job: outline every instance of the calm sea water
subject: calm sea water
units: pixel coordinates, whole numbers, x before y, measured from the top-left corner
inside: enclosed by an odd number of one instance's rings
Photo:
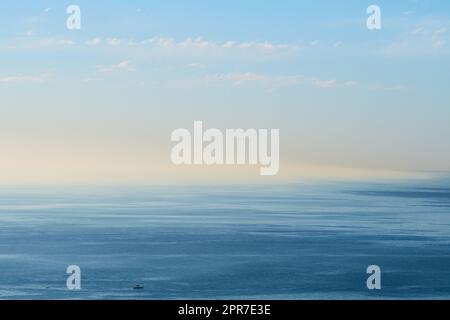
[[[0,299],[355,299],[391,299],[450,298],[450,183],[446,181],[424,181],[398,184],[366,183],[346,184],[342,183],[298,184],[269,186],[124,188],[0,188]],[[82,273],[82,290],[75,292],[66,289],[66,268],[70,265],[79,265]],[[382,291],[371,292],[366,287],[367,267],[374,264],[382,268]],[[132,290],[136,282],[145,286],[145,290]]]

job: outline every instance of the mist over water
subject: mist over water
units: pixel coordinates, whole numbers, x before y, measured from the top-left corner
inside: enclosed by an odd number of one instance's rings
[[[352,299],[407,299],[450,298],[450,185],[448,181],[425,181],[398,183],[307,183],[284,185],[273,185],[124,188],[0,188],[0,299]],[[80,265],[82,276],[82,291],[69,291],[66,287],[66,268],[70,265]],[[382,272],[382,291],[369,291],[366,286],[368,265],[380,265]],[[144,285],[144,290],[132,290],[135,284]]]

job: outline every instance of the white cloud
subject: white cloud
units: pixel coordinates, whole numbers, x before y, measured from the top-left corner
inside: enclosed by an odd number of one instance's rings
[[[323,80],[317,79],[313,81],[313,84],[318,87],[323,88],[331,88],[336,86],[337,85],[337,81],[335,80]]]
[[[189,37],[183,40],[179,41],[173,38],[159,36],[140,41],[112,38],[107,39],[107,44],[111,46],[117,46],[121,45],[134,47],[139,46],[144,47],[148,46],[163,49],[186,50],[204,51],[221,50],[253,50],[269,52],[279,50],[291,50],[300,49],[300,45],[296,44],[277,44],[267,41],[238,42],[231,40],[223,42],[216,42],[205,39],[201,37]]]
[[[26,83],[42,83],[50,76],[47,74],[41,74],[39,75],[17,75],[0,77],[0,83],[5,84]]]
[[[419,27],[415,29],[411,32],[411,35],[417,35],[422,34],[426,31],[425,30],[423,27]]]
[[[29,30],[16,37],[9,41],[0,41],[0,48],[14,51],[18,51],[25,50],[25,51],[47,49],[60,49],[66,47],[71,47],[77,44],[74,40],[66,38],[48,37],[36,37],[33,30]]]
[[[109,72],[122,71],[131,72],[136,71],[136,69],[129,60],[126,60],[110,66],[108,66],[100,65],[96,66],[97,71],[102,72]]]
[[[448,54],[448,43],[450,40],[450,36],[448,32],[450,25],[450,21],[432,20],[424,20],[408,32],[404,34],[394,41],[387,44],[374,52],[389,57],[418,56],[430,56],[442,54]]]
[[[119,63],[116,65],[111,66],[115,69],[119,70],[134,71],[135,69],[131,64],[131,62],[129,61],[123,61]]]
[[[108,45],[113,46],[117,46],[121,44],[122,42],[123,41],[117,38],[109,38],[106,40]]]
[[[75,44],[76,43],[72,40],[68,39],[60,39],[62,40],[57,40],[54,42],[55,44],[65,46],[63,45],[70,46],[71,46]]]
[[[21,36],[31,37],[34,33],[34,30],[30,30],[32,29],[28,30],[19,34]]]
[[[435,48],[440,49],[446,47],[447,43],[447,40],[439,39],[437,40],[435,40],[434,44]]]
[[[255,82],[260,83],[268,83],[272,80],[270,76],[258,74],[250,72],[245,72],[247,73],[236,73],[220,74],[216,74],[207,76],[207,80],[212,81],[227,81],[231,82],[236,85],[241,85],[247,83]]]
[[[146,46],[158,46],[164,48],[171,48],[175,47],[175,41],[171,38],[159,37],[156,37],[149,39],[136,43],[136,44]]]
[[[272,88],[281,87],[286,87],[302,85],[310,85],[316,87],[325,89],[338,87],[345,88],[356,86],[358,84],[353,81],[338,82],[337,80],[326,80],[302,76],[303,75],[287,75],[275,76],[264,74],[259,74],[251,72],[247,72],[245,73],[229,73],[208,75],[205,79],[209,82],[229,82],[236,86],[251,85],[260,85]]]
[[[100,45],[102,41],[102,39],[98,37],[85,41],[86,45],[91,46],[93,46]]]
[[[437,55],[438,54],[447,53],[448,51],[447,45],[448,41],[446,38],[438,36],[431,36],[427,35],[419,36],[415,35],[414,38],[406,38],[393,42],[377,51],[381,55],[389,57],[419,56]]]
[[[195,63],[191,63],[186,66],[189,68],[196,69],[200,69],[204,67],[204,65],[200,63],[194,62]]]
[[[89,47],[102,47],[106,46],[123,50],[127,49],[130,55],[135,54],[141,56],[145,55],[173,53],[176,54],[212,55],[222,56],[259,54],[268,57],[272,55],[283,54],[292,54],[301,50],[305,47],[296,43],[275,43],[268,41],[257,41],[241,42],[232,40],[222,41],[213,41],[205,39],[201,37],[188,37],[183,40],[179,40],[169,37],[158,36],[144,40],[140,40],[112,37],[103,38],[99,37],[94,37],[86,39],[78,43],[74,40],[55,37],[29,37],[35,33],[30,29],[8,43],[9,47],[15,50],[26,49],[43,49],[66,46],[81,45]]]
[[[359,84],[355,81],[345,81],[343,84],[344,87],[353,87],[358,85]]]
[[[52,47],[57,47],[72,46],[76,44],[73,40],[69,39],[46,38],[41,38],[43,39],[37,39],[37,41],[33,41],[28,43],[29,48]]]
[[[200,37],[195,39],[191,38],[187,38],[187,39],[183,41],[178,43],[177,46],[180,48],[185,48],[204,49],[213,49],[217,48],[217,44],[209,41],[206,41]]]
[[[275,44],[267,41],[263,42],[259,42],[253,41],[255,42],[249,42],[241,43],[234,46],[241,49],[254,49],[262,51],[270,51],[286,49],[293,49],[298,48],[298,46],[286,44]],[[230,41],[226,42],[230,44]]]
[[[233,41],[229,41],[225,42],[222,46],[224,48],[231,48],[235,46],[235,42]]]
[[[446,28],[442,28],[440,29],[435,31],[435,35],[442,35],[447,33],[447,29]]]

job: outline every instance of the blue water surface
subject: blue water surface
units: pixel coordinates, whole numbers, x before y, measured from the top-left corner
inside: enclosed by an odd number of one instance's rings
[[[389,183],[303,183],[284,185],[133,187],[0,187],[0,299],[395,299],[450,299],[450,182],[425,180],[416,182]],[[69,291],[66,286],[66,267],[77,264],[81,269],[82,291]],[[379,265],[382,270],[382,291],[369,291],[366,285],[368,265]],[[132,290],[136,283],[144,285],[144,290]]]

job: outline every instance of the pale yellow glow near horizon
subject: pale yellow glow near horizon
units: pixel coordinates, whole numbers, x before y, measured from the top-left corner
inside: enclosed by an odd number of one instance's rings
[[[7,156],[0,158],[0,185],[40,185],[55,184],[80,185],[127,184],[148,185],[155,184],[204,183],[270,183],[289,182],[307,180],[356,180],[426,178],[427,174],[390,170],[363,168],[353,168],[328,165],[314,165],[301,163],[285,162],[281,159],[280,171],[277,176],[269,177],[263,177],[259,175],[260,166],[176,166],[171,163],[169,149],[162,148],[156,149],[143,149],[133,146],[114,147],[113,145],[106,145],[101,148],[89,148],[85,146],[59,145],[38,145],[19,148],[10,146]]]

